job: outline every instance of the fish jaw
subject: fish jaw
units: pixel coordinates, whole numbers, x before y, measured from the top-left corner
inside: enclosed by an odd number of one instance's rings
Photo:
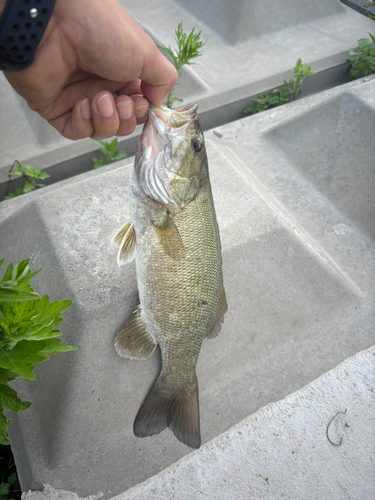
[[[197,104],[190,104],[179,110],[173,110],[164,107],[158,108],[150,105],[149,118],[145,125],[141,136],[139,140],[135,165],[135,171],[139,185],[147,197],[163,205],[182,208],[196,197],[198,191],[207,175],[207,158],[203,135],[197,114]]]

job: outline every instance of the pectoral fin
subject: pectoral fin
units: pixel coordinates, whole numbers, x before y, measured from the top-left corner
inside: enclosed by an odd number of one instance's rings
[[[211,330],[207,335],[206,338],[211,339],[216,337],[219,333],[221,329],[222,324],[224,321],[224,315],[226,312],[228,308],[224,287],[222,287],[221,294],[219,301],[217,312],[214,324]]]
[[[135,256],[136,244],[136,237],[134,227],[132,223],[128,221],[118,230],[112,239],[113,244],[120,243],[120,247],[117,258],[117,262],[119,266],[123,265],[133,260]]]
[[[116,233],[113,237],[111,242],[113,243],[111,244],[120,244],[132,224],[131,225],[131,221],[127,221]]]
[[[139,305],[134,311],[130,319],[126,322],[124,326],[118,333],[115,340],[115,348],[118,354],[129,359],[146,359],[152,354],[157,344],[152,335],[148,333],[141,316],[141,310]]]
[[[176,260],[180,260],[184,258],[185,252],[182,240],[179,232],[170,215],[167,212],[162,222],[156,221],[152,221],[154,226],[155,231],[159,241],[167,255],[172,258]]]

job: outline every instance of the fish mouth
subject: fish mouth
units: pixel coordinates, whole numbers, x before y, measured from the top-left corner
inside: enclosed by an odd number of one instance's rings
[[[145,124],[142,136],[143,148],[149,148],[149,153],[150,157],[156,158],[170,140],[171,136],[176,134],[182,136],[186,134],[190,124],[196,120],[198,105],[195,103],[191,103],[180,109],[172,109],[162,106],[160,108],[150,104],[148,119]]]
[[[168,126],[169,130],[176,128],[179,128],[192,122],[197,118],[197,112],[198,106],[195,102],[187,105],[180,109],[172,109],[162,106],[159,108],[151,104],[149,110],[149,118],[153,123],[155,127],[159,127],[165,130],[165,125]],[[160,121],[166,124],[160,127]]]

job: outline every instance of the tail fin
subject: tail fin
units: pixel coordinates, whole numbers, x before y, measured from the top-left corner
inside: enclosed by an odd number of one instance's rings
[[[174,391],[167,390],[160,381],[162,374],[151,389],[146,399],[142,404],[135,419],[134,426],[134,434],[139,437],[145,437],[160,433],[164,429],[169,426],[179,440],[185,444],[193,448],[199,448],[201,443],[200,432],[198,391],[198,384],[196,376],[194,383],[185,389]]]

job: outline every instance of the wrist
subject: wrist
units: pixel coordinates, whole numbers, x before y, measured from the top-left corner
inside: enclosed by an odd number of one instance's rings
[[[6,0],[0,0],[0,17],[3,12],[5,8]]]

